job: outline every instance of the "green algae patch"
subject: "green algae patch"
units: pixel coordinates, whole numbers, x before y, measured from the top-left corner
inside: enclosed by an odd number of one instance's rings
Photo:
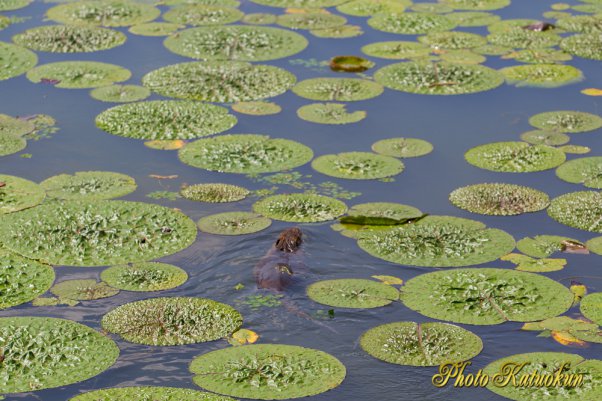
[[[454,31],[450,32],[438,32],[430,33],[424,36],[419,37],[418,41],[427,45],[435,49],[448,49],[452,50],[461,49],[468,49],[485,45],[487,43],[487,39],[480,35],[471,33],[463,32]]]
[[[52,285],[55,278],[55,274],[54,270],[51,266],[10,253],[4,250],[0,250],[0,310],[22,304],[31,301],[46,292]]]
[[[131,138],[149,140],[193,139],[218,133],[228,130],[237,123],[237,118],[228,113],[228,109],[220,106],[187,101],[146,101],[116,106],[104,111],[96,117],[96,125],[101,129],[111,134]],[[178,118],[174,119],[175,114]]]
[[[473,93],[491,90],[503,84],[505,78],[498,71],[484,66],[476,65],[467,65],[442,62],[403,62],[389,65],[378,70],[374,76],[375,80],[386,87],[404,92],[433,95],[452,95]]]
[[[408,41],[387,41],[385,42],[378,42],[369,44],[362,47],[361,51],[369,56],[387,59],[401,60],[404,59],[411,59],[427,57],[431,51],[429,47],[421,43]]]
[[[0,375],[2,379],[2,391],[6,393],[19,393],[64,386],[86,380],[101,373],[110,367],[118,359],[119,349],[111,339],[84,325],[68,320],[44,317],[0,317],[0,347],[3,351],[3,362],[0,366]]]
[[[503,387],[491,383],[487,385],[487,389],[506,398],[519,401],[529,399],[557,401],[562,400],[581,400],[593,401],[599,399],[602,395],[601,387],[602,381],[602,360],[586,360],[580,355],[556,352],[538,352],[534,353],[516,354],[495,361],[486,366],[483,371],[485,375],[494,375],[501,372],[502,366],[510,364],[514,366],[524,366],[515,378],[516,382],[534,383],[533,385],[519,386],[510,385]],[[544,381],[548,376],[551,383],[558,373],[561,373],[559,385],[543,385],[549,381]],[[536,375],[542,378],[534,381],[529,380]],[[508,379],[505,375],[498,383]],[[581,384],[576,384],[580,376]]]
[[[315,123],[337,125],[353,123],[359,122],[365,118],[367,114],[365,111],[358,111],[348,112],[345,104],[335,103],[314,103],[300,107],[297,111],[297,116],[303,120]]]
[[[32,1],[33,0],[0,0],[0,11],[10,11],[20,9],[25,7],[29,5]]]
[[[421,139],[413,138],[405,138],[402,137],[398,138],[385,139],[375,142],[372,146],[372,150],[377,153],[388,156],[403,158],[419,157],[431,153],[433,150],[433,145],[429,142]]]
[[[277,220],[292,222],[320,222],[333,220],[342,215],[347,211],[346,205],[337,199],[325,196],[313,194],[284,194],[267,197],[257,202],[253,206],[253,210],[262,215]]]
[[[309,8],[311,9],[336,6],[341,4],[347,2],[347,0],[250,0],[254,3],[267,6],[285,8]]]
[[[241,19],[244,14],[238,9],[231,7],[191,4],[193,5],[185,5],[173,8],[169,10],[163,15],[163,19],[169,22],[178,24],[200,26],[223,25],[232,23]]]
[[[448,5],[454,9],[459,10],[495,10],[500,9],[506,7],[510,4],[511,0],[442,0],[442,3]]]
[[[550,203],[548,195],[541,191],[521,185],[496,183],[482,183],[459,188],[455,190],[450,194],[449,199],[454,206],[478,214],[507,216],[540,211],[546,208]]]
[[[262,101],[252,101],[248,102],[239,102],[235,103],[231,106],[233,110],[239,113],[243,114],[259,116],[272,115],[280,113],[283,109],[277,104],[272,102]]]
[[[111,26],[116,27],[134,25],[151,21],[160,15],[161,11],[151,5],[122,0],[109,1],[97,0],[91,0],[89,1],[80,1],[56,6],[48,10],[46,16],[51,20],[66,24]]]
[[[0,215],[16,212],[25,209],[33,207],[42,203],[46,195],[44,189],[37,184],[33,182],[19,177],[0,174],[0,181],[3,185],[0,186]]]
[[[505,30],[495,31],[486,37],[491,44],[510,48],[527,49],[538,49],[552,47],[559,44],[562,38],[558,34],[547,32],[539,32],[527,30],[520,27],[509,27]]]
[[[520,135],[522,140],[531,144],[537,145],[558,146],[566,144],[570,141],[570,137],[566,134],[559,132],[554,131],[538,130],[531,130]]]
[[[128,30],[131,33],[136,35],[153,37],[160,36],[168,36],[179,30],[184,28],[184,26],[176,23],[162,22],[151,22],[147,23],[139,24],[131,26]]]
[[[501,17],[492,13],[473,11],[466,11],[464,12],[455,12],[447,14],[446,13],[446,17],[456,23],[460,27],[477,27],[490,25],[499,21],[500,21]]]
[[[37,55],[33,52],[23,47],[4,42],[0,42],[0,81],[16,77],[25,73],[35,66],[38,60]]]
[[[406,13],[392,13],[378,14],[372,17],[368,21],[368,25],[377,30],[385,32],[410,35],[423,34],[434,32],[447,31],[456,27],[456,23],[445,16],[432,13],[410,12]]]
[[[526,237],[517,242],[517,249],[529,256],[537,258],[546,258],[557,252],[565,251],[565,244],[568,243],[580,244],[580,242],[574,239],[562,236],[548,235],[537,235],[532,238],[530,237]]]
[[[247,24],[254,25],[266,25],[275,24],[277,19],[276,15],[268,13],[251,13],[246,15],[242,18],[242,22]]]
[[[399,291],[395,288],[384,283],[371,280],[361,279],[340,279],[336,280],[327,280],[314,283],[307,287],[307,296],[314,301],[318,303],[330,306],[344,308],[374,308],[388,305],[393,302],[399,300]]]
[[[419,366],[437,366],[444,363],[456,363],[471,359],[480,353],[483,347],[482,341],[478,336],[467,330],[451,324],[434,322],[428,323],[402,322],[396,322],[377,326],[367,331],[360,337],[360,344],[363,350],[372,356],[386,362],[400,365]]]
[[[308,12],[307,13],[285,14],[277,17],[277,24],[291,29],[295,29],[311,30],[332,28],[344,25],[347,21],[345,17],[339,15],[329,14],[318,12],[314,13]]]
[[[376,179],[394,176],[400,173],[404,170],[404,164],[400,161],[392,157],[366,152],[347,152],[336,154],[320,156],[312,161],[312,168],[323,174],[339,178],[354,179]]]
[[[198,184],[186,186],[180,190],[180,194],[186,199],[199,202],[221,203],[226,202],[235,202],[245,199],[250,193],[250,191],[243,187],[235,185],[218,183],[208,183],[204,184]]]
[[[179,151],[179,157],[182,162],[191,166],[212,171],[247,174],[275,172],[287,170],[306,164],[313,158],[313,153],[310,148],[298,142],[285,139],[271,138],[267,135],[245,134],[225,135],[213,138],[203,139],[188,144]]]
[[[99,171],[87,171],[83,172],[77,172],[72,175],[68,174],[62,174],[48,178],[40,184],[49,197],[68,200],[94,200],[109,199],[124,196],[134,191],[137,186],[135,181],[132,177],[119,173]]]
[[[68,401],[112,401],[135,400],[172,401],[236,401],[232,398],[200,391],[190,389],[170,387],[146,386],[131,386],[133,387],[110,388],[91,391],[73,397]]]
[[[255,213],[249,212],[225,212],[211,215],[201,218],[197,224],[200,230],[211,234],[222,235],[243,235],[258,232],[267,228],[271,225],[271,220]]]
[[[594,33],[590,34],[583,34],[570,36],[563,39],[560,44],[560,48],[568,53],[585,59],[602,60],[602,33]]]
[[[301,81],[291,89],[297,95],[307,99],[325,101],[355,101],[369,99],[379,96],[383,92],[384,88],[379,84],[370,80],[351,78],[314,78]]]
[[[118,265],[107,268],[101,273],[100,278],[109,285],[117,289],[129,291],[160,291],[175,288],[181,285],[187,281],[188,277],[187,273],[182,269],[171,264],[152,262],[136,263],[124,265]]]
[[[305,397],[322,393],[339,386],[345,378],[346,372],[345,366],[336,358],[322,351],[292,345],[272,344],[254,345],[232,347],[203,354],[195,358],[190,365],[190,371],[194,374],[193,381],[199,386],[207,390],[236,397],[271,400]]]
[[[273,27],[235,25],[231,26],[203,27],[187,29],[170,36],[165,40],[164,44],[167,49],[177,54],[195,59],[212,60],[258,61],[265,61],[279,59],[297,54],[307,47],[308,41],[301,35],[295,32]]]
[[[335,27],[322,29],[314,29],[309,32],[314,36],[321,38],[332,38],[336,39],[349,38],[360,36],[364,33],[361,26],[353,25],[343,25]]]
[[[88,61],[66,61],[64,62],[58,62],[41,65],[28,71],[26,75],[29,80],[34,83],[38,83],[48,81],[57,82],[53,85],[59,88],[93,88],[110,85],[116,82],[128,80],[131,76],[131,71],[117,65],[105,63]]]
[[[143,100],[150,96],[151,92],[149,89],[142,86],[134,85],[112,85],[108,86],[93,89],[90,93],[91,97],[104,102],[125,103],[139,101]]]
[[[507,83],[520,87],[529,86],[551,88],[558,87],[574,83],[583,79],[582,71],[570,65],[548,64],[533,64],[531,65],[522,65],[503,68],[499,71],[506,79]]]
[[[7,133],[0,133],[0,156],[4,156],[16,153],[26,148],[27,143],[25,139],[19,136],[13,134]]]
[[[120,32],[109,29],[91,26],[57,25],[50,25],[32,28],[13,36],[13,41],[17,44],[38,51],[42,51],[56,53],[67,53],[90,52],[109,49],[122,45],[126,40],[126,35]]]
[[[581,301],[580,306],[580,311],[585,317],[599,325],[602,325],[602,292],[597,292],[586,295]]]
[[[103,316],[101,323],[104,330],[119,335],[125,340],[134,343],[157,346],[179,345],[199,343],[217,340],[229,336],[241,326],[243,319],[239,312],[230,306],[210,299],[190,297],[159,297],[133,302],[122,305],[112,310]]]
[[[137,202],[113,201],[99,201],[79,202],[71,201],[62,203],[51,203],[4,216],[0,234],[0,240],[6,248],[31,259],[42,260],[54,265],[83,266],[98,266],[149,260],[175,253],[191,245],[196,237],[196,227],[193,221],[180,212],[162,206]]]
[[[484,325],[500,324],[507,321],[526,322],[541,320],[559,315],[568,310],[572,304],[574,296],[567,288],[553,280],[537,274],[503,269],[485,268],[472,268],[435,272],[420,275],[407,281],[401,291],[401,300],[409,308],[431,318],[465,324]]]
[[[255,65],[245,62],[233,61],[229,62],[190,62],[166,66],[150,72],[142,78],[143,85],[155,92],[164,96],[192,100],[199,100],[213,102],[233,102],[258,100],[276,96],[285,92],[296,83],[296,78],[293,74],[281,68],[267,65]]]
[[[94,279],[87,279],[83,280],[67,280],[56,284],[49,290],[61,300],[71,300],[75,301],[88,300],[93,300],[111,297],[119,293],[119,289],[114,288],[103,282],[99,282]]]
[[[587,231],[602,233],[602,222],[600,218],[602,214],[602,193],[595,191],[582,191],[578,192],[573,192],[565,194],[553,199],[550,206],[547,211],[549,216],[560,223],[571,227]]]
[[[382,13],[402,13],[411,2],[404,0],[352,0],[336,7],[338,12],[349,15],[361,17],[367,17]]]
[[[555,148],[544,145],[531,145],[525,142],[496,142],[474,147],[466,152],[465,158],[468,163],[480,168],[492,171],[519,173],[541,171],[551,169],[560,165],[565,161],[566,157],[565,153]]]
[[[602,157],[585,157],[587,158],[582,158],[571,160],[558,167],[556,170],[556,175],[561,179],[567,182],[578,184],[583,184],[585,187],[597,189],[602,189]]]
[[[561,110],[563,111],[555,111],[540,113],[533,116],[529,119],[529,123],[535,127],[544,130],[566,133],[576,133],[592,131],[602,128],[602,117],[594,114],[576,111]]]

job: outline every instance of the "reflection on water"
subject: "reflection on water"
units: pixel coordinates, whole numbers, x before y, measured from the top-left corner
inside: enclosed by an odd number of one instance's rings
[[[297,169],[315,185],[333,180],[347,190],[363,193],[347,205],[372,201],[397,202],[415,206],[428,213],[475,218],[492,227],[503,229],[518,239],[539,234],[563,235],[583,241],[595,235],[557,224],[543,212],[513,217],[476,216],[452,206],[447,199],[451,190],[470,184],[499,181],[529,186],[546,192],[552,197],[579,189],[574,185],[558,180],[551,171],[525,174],[500,174],[472,167],[463,160],[464,151],[474,146],[493,141],[518,140],[520,133],[533,129],[527,123],[528,116],[545,111],[569,109],[600,113],[600,101],[578,93],[582,88],[602,86],[599,62],[576,58],[569,63],[582,70],[586,78],[583,82],[555,89],[518,88],[506,85],[493,91],[450,98],[414,95],[388,90],[376,99],[351,103],[348,110],[366,110],[369,116],[361,122],[341,127],[313,124],[295,117],[296,109],[309,102],[290,92],[272,99],[284,108],[282,114],[260,117],[238,114],[239,123],[230,133],[260,133],[297,140],[313,148],[316,156],[347,151],[368,151],[373,141],[398,136],[420,137],[434,144],[434,152],[425,157],[406,160],[406,170],[391,183],[337,180],[318,174],[307,165]],[[311,322],[283,306],[252,309],[244,300],[251,295],[270,293],[256,290],[252,272],[253,266],[265,254],[280,231],[290,224],[276,222],[267,230],[246,236],[224,237],[200,233],[194,246],[161,260],[186,269],[191,279],[179,288],[162,292],[160,296],[203,296],[236,306],[245,318],[244,326],[260,333],[262,343],[280,343],[306,346],[327,351],[345,363],[349,376],[338,389],[307,399],[328,401],[373,399],[376,393],[380,401],[419,400],[503,400],[484,389],[435,389],[429,381],[436,368],[417,368],[387,364],[368,356],[358,345],[358,338],[365,330],[384,323],[404,320],[425,321],[429,320],[399,303],[373,310],[335,310],[335,318]],[[93,100],[86,90],[60,90],[44,84],[31,84],[24,76],[0,82],[0,112],[11,115],[48,114],[56,118],[62,130],[50,140],[30,141],[26,151],[34,156],[28,160],[15,155],[0,158],[0,171],[39,182],[55,174],[86,170],[111,170],[134,176],[140,187],[124,199],[151,202],[179,208],[194,220],[210,214],[235,210],[250,210],[253,198],[233,204],[205,204],[182,200],[148,199],[145,194],[155,191],[177,191],[182,183],[225,182],[259,190],[262,184],[234,174],[220,174],[192,168],[178,161],[176,153],[148,149],[139,141],[112,136],[94,127],[94,117],[109,105]],[[187,366],[195,355],[229,346],[225,341],[173,347],[148,347],[117,340],[122,354],[114,367],[92,379],[66,387],[7,397],[16,400],[66,400],[80,392],[105,387],[136,385],[168,385],[194,388]],[[359,249],[354,240],[338,235],[326,223],[305,225],[304,262],[310,270],[301,283],[292,287],[282,300],[311,315],[329,310],[304,296],[304,283],[333,278],[367,278],[375,274],[399,276],[405,280],[433,269],[400,266],[374,258]],[[129,35],[126,45],[102,52],[66,55],[39,53],[40,64],[62,60],[86,60],[109,61],[130,69],[134,75],[128,83],[138,83],[144,74],[158,67],[187,60],[168,52],[162,45],[162,39]],[[520,329],[520,322],[500,325],[467,327],[483,339],[484,351],[473,360],[475,369],[511,354],[535,351],[575,352],[593,358],[602,358],[599,344],[575,351]],[[81,303],[75,307],[33,307],[28,304],[1,311],[2,316],[30,315],[64,317],[99,329],[100,317],[116,305],[158,295],[122,292],[113,298]],[[376,41],[397,40],[399,36],[369,29],[364,18],[348,17],[350,24],[362,25],[367,33],[352,39],[318,39],[302,31],[310,40],[310,46],[294,58],[325,60],[340,54],[360,54],[359,47]],[[597,277],[600,257],[564,254],[568,262],[566,269],[546,275],[568,285],[573,276],[588,285],[590,292],[602,290],[602,279]],[[30,7],[9,14],[33,18],[0,31],[0,40],[9,42],[12,35],[31,26],[41,25],[47,4],[36,0]],[[505,18],[539,18],[550,4],[531,1],[515,1],[511,6],[495,12]],[[341,76],[326,69],[311,69],[285,59],[268,63],[291,70],[300,79],[321,76]],[[102,268],[57,268],[58,281],[77,278],[97,278]],[[592,157],[601,154],[602,138],[599,132],[571,136],[571,143],[593,148]],[[515,63],[493,57],[485,64],[498,69]],[[248,13],[267,9],[243,0],[241,9]],[[179,175],[175,180],[155,180],[148,174]],[[486,264],[495,267],[510,267],[507,261]],[[484,34],[486,28],[472,28],[464,30]],[[377,68],[390,62],[377,59]],[[578,309],[572,309],[567,315],[576,316]],[[240,282],[245,288],[233,289]]]

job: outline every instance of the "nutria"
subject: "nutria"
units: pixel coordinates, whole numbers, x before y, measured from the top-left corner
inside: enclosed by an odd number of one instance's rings
[[[539,32],[545,31],[556,28],[553,24],[545,22],[539,22],[528,25],[522,27],[523,29],[528,30]]]
[[[296,227],[292,227],[282,231],[273,245],[263,258],[254,266],[254,274],[258,288],[268,289],[280,292],[292,284],[294,275],[297,268],[295,259],[295,255],[299,249],[302,243],[302,233],[300,229]]]

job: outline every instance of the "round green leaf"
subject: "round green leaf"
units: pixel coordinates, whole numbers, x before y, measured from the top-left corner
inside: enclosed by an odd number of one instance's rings
[[[35,131],[36,126],[31,120],[27,119],[15,118],[4,114],[0,114],[0,135],[4,135],[6,134],[20,137]]]
[[[56,6],[48,10],[46,15],[51,20],[66,24],[116,26],[127,26],[152,21],[160,15],[160,10],[148,4],[142,4],[137,2],[122,0],[114,0],[109,2],[102,0],[88,0],[86,1],[79,1]]]
[[[260,101],[254,101],[250,102],[237,102],[231,106],[234,111],[244,114],[260,116],[277,114],[281,112],[282,108],[277,104],[272,102]]]
[[[35,53],[25,48],[5,42],[0,42],[0,67],[0,81],[15,77],[24,74],[37,64],[38,58]]]
[[[46,195],[43,188],[31,181],[18,177],[0,174],[0,183],[5,184],[0,187],[0,215],[14,212],[33,207],[41,203],[44,199]]]
[[[15,10],[26,7],[27,6],[33,1],[31,0],[0,0],[0,11],[10,11]]]
[[[364,33],[361,26],[355,25],[343,25],[335,27],[322,29],[318,29],[310,30],[310,33],[315,36],[321,38],[349,38],[359,36]]]
[[[217,183],[210,183],[206,184],[198,184],[186,186],[180,190],[180,194],[187,199],[200,202],[209,202],[213,203],[232,202],[243,200],[249,195],[250,191],[242,187],[234,185]]]
[[[347,209],[346,205],[342,202],[336,199],[330,197],[313,194],[301,194],[288,194],[276,195],[265,198],[257,202],[253,206],[253,210],[258,213],[273,219],[291,222],[319,222],[333,220],[345,213]]]
[[[336,7],[338,12],[354,16],[365,17],[383,13],[400,13],[404,11],[406,7],[411,2],[404,0],[352,0]]]
[[[150,22],[146,23],[134,25],[129,28],[128,31],[136,35],[147,36],[167,36],[185,27],[179,24],[174,23],[162,22]]]
[[[539,211],[545,209],[550,203],[548,195],[543,192],[529,187],[511,184],[493,183],[482,183],[459,188],[455,190],[450,194],[449,198],[452,204],[457,207],[475,213],[489,215],[500,215],[507,216]]]
[[[339,279],[337,280],[327,280],[314,283],[307,287],[307,294],[309,298],[318,303],[334,307],[349,308],[374,308],[387,305],[399,299],[399,291],[395,288],[389,285],[371,280],[359,279]]]
[[[250,0],[253,2],[258,4],[263,5],[274,7],[289,8],[293,7],[302,8],[315,8],[330,7],[338,5],[346,2],[348,0]]]
[[[396,175],[402,172],[404,168],[404,164],[400,161],[392,157],[366,152],[348,152],[336,154],[320,156],[312,161],[312,168],[321,173],[338,178],[355,179],[376,179],[388,177]]]
[[[119,289],[129,291],[158,291],[170,289],[180,286],[187,281],[188,277],[187,273],[182,269],[176,266],[164,263],[150,262],[144,263],[137,263],[125,265],[118,265],[107,268],[101,273],[100,278],[110,286]]]
[[[523,142],[496,142],[477,146],[470,149],[465,153],[465,158],[468,163],[483,169],[500,172],[511,172],[516,173],[541,171],[551,169],[560,165],[565,161],[566,157],[565,153],[555,148],[544,145],[533,145]]]
[[[377,153],[388,156],[403,158],[409,158],[423,156],[432,152],[433,148],[433,145],[425,140],[413,138],[391,138],[389,139],[385,139],[375,142],[372,146],[372,150]]]
[[[223,25],[235,22],[241,19],[244,14],[236,8],[214,5],[192,4],[177,7],[170,9],[163,15],[163,19],[169,22],[185,25],[204,26],[219,25]]]
[[[366,116],[366,111],[360,111],[348,112],[345,104],[333,103],[314,103],[300,107],[297,111],[297,116],[302,119],[313,123],[339,125],[353,123],[363,120]]]
[[[454,12],[446,15],[447,18],[455,22],[458,26],[465,27],[471,27],[486,26],[499,21],[502,18],[492,13],[482,12],[467,11],[465,12]]]
[[[124,174],[100,171],[85,171],[83,172],[77,172],[73,175],[66,174],[62,174],[48,178],[40,184],[50,197],[69,200],[92,200],[109,199],[124,196],[134,191],[137,186],[133,178]]]
[[[586,157],[568,161],[560,166],[556,170],[556,175],[561,179],[568,182],[578,184],[583,184],[585,187],[597,189],[602,189],[602,157]]]
[[[421,43],[406,41],[388,41],[386,42],[378,42],[369,44],[362,47],[361,51],[369,56],[387,59],[396,59],[394,60],[420,58],[428,56],[432,50],[429,47]]]
[[[587,59],[602,60],[602,33],[593,33],[591,34],[582,34],[570,36],[563,39],[560,44],[561,49],[573,55]]]
[[[310,12],[304,13],[283,14],[277,17],[277,24],[292,29],[302,29],[306,30],[331,28],[343,25],[347,22],[345,17],[338,15],[319,12],[314,13]]]
[[[450,6],[458,10],[493,10],[500,9],[506,7],[510,4],[510,0],[441,0],[441,2]]]
[[[383,86],[375,82],[363,79],[347,78],[314,78],[306,80],[300,82],[292,88],[292,91],[299,96],[312,100],[329,101],[355,101],[373,98],[380,95],[383,91]]]
[[[125,103],[143,100],[151,95],[150,89],[136,85],[111,85],[94,89],[89,93],[93,98],[105,102]]]
[[[502,46],[510,48],[527,49],[538,49],[552,47],[559,44],[559,43],[562,38],[558,35],[547,31],[543,32],[538,32],[524,29],[520,27],[511,26],[503,30],[493,30],[491,34],[487,36],[487,40],[493,45]]]
[[[530,65],[522,65],[503,68],[498,71],[505,76],[508,83],[519,87],[526,86],[553,88],[577,82],[583,78],[582,71],[570,65],[546,64],[534,64]]]
[[[557,146],[565,144],[570,141],[570,137],[564,133],[552,131],[538,130],[531,130],[520,135],[522,140],[531,144],[540,145]]]
[[[562,242],[567,241],[579,242],[576,240],[568,237],[549,235],[537,235],[532,238],[528,237],[524,238],[517,242],[517,249],[523,253],[532,257],[539,258],[546,258],[552,255],[553,253],[562,251],[563,247]]]
[[[49,80],[58,81],[54,86],[60,88],[93,88],[110,85],[116,82],[125,81],[131,77],[131,71],[117,65],[105,63],[89,61],[65,61],[46,64],[34,68],[28,71],[26,76],[32,82],[39,83],[43,80]]]
[[[242,18],[242,22],[252,25],[268,25],[276,23],[277,16],[273,14],[267,13],[251,13],[246,15]]]
[[[229,397],[184,388],[145,386],[133,386],[129,387],[113,388],[90,391],[71,398],[69,401],[113,401],[136,400],[142,400],[146,399],[154,401],[236,401]]]
[[[418,41],[436,49],[448,49],[452,50],[457,49],[468,49],[485,45],[488,41],[480,35],[471,33],[455,31],[450,32],[434,32],[418,38]]]
[[[545,112],[534,115],[529,119],[529,123],[536,128],[557,132],[570,133],[576,133],[596,130],[602,127],[602,117],[594,114],[576,111],[566,111],[557,111]]]
[[[602,232],[602,222],[600,218],[602,214],[602,194],[595,191],[582,191],[565,194],[553,199],[550,206],[547,211],[549,216],[560,223],[572,227],[592,232]]]
[[[38,51],[43,51],[57,53],[91,52],[113,48],[122,45],[126,40],[126,35],[120,32],[114,30],[91,26],[57,25],[50,25],[32,28],[14,36],[13,41],[17,44]]]
[[[36,298],[46,292],[52,285],[55,278],[55,274],[54,270],[51,266],[4,251],[0,249],[0,310],[28,302]]]
[[[386,32],[409,35],[422,34],[426,34],[432,32],[446,31],[455,28],[456,23],[445,16],[432,13],[410,12],[408,13],[388,13],[378,14],[372,17],[368,21],[368,25],[377,30]]]
[[[219,235],[241,235],[253,233],[266,229],[272,224],[270,219],[251,212],[227,212],[211,215],[201,218],[197,223],[200,230],[209,233]]]
[[[67,280],[56,284],[49,290],[60,299],[77,300],[93,300],[105,298],[113,296],[120,292],[118,289],[110,287],[107,283],[102,282],[98,282],[94,279],[89,279],[85,280]]]
[[[580,307],[581,312],[585,317],[601,326],[602,324],[602,292],[598,292],[596,293],[592,293],[587,295],[581,300]]]

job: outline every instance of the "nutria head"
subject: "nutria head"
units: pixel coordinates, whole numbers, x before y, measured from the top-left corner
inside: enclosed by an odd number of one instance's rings
[[[299,247],[302,243],[302,233],[300,229],[296,227],[292,227],[285,230],[281,232],[278,238],[275,243],[276,249],[283,252],[292,253],[297,251]]]

